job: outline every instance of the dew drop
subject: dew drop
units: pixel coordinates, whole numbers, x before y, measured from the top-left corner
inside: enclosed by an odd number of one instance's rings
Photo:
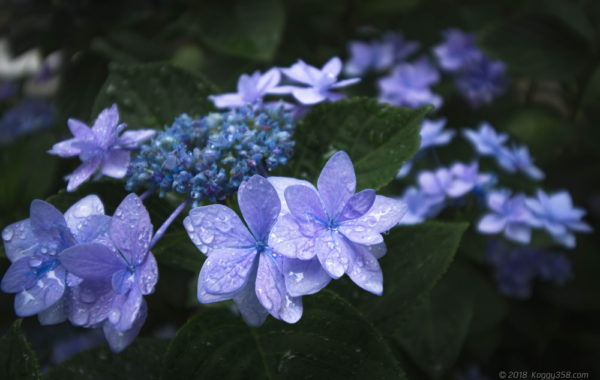
[[[2,239],[7,242],[11,241],[14,235],[14,230],[11,228],[5,228],[2,233]]]

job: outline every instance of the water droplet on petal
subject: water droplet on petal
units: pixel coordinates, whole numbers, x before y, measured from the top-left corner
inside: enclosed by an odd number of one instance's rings
[[[14,235],[14,230],[11,228],[5,228],[2,233],[2,239],[7,242],[11,241]]]

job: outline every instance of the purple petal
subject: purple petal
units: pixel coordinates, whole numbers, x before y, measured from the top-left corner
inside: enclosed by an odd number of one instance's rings
[[[443,191],[434,173],[432,172],[421,172],[418,177],[418,182],[423,192],[432,195],[436,195],[442,193]]]
[[[68,230],[68,228],[63,214],[52,205],[49,203],[38,199],[31,201],[30,210],[30,219],[32,229],[38,236],[41,234],[47,234],[56,235],[63,231]]]
[[[117,105],[113,104],[110,108],[107,108],[101,111],[94,123],[92,130],[96,137],[98,145],[105,146],[116,138],[118,132],[117,128],[119,120],[119,115]]]
[[[311,85],[315,84],[317,80],[321,77],[321,72],[317,69],[307,64],[301,60],[300,60],[289,68],[284,68],[280,70],[288,77],[294,81],[306,84]]]
[[[88,195],[74,204],[65,212],[64,217],[68,226],[72,231],[76,229],[78,224],[82,222],[88,217],[92,215],[104,215],[105,212],[103,204],[99,197],[95,195]]]
[[[184,219],[184,226],[191,239],[201,252],[210,255],[213,250],[223,248],[241,248],[255,246],[255,241],[251,234],[235,212],[227,207],[222,205],[210,205],[195,208],[190,211],[189,216]]]
[[[144,298],[141,293],[136,287],[132,287],[128,293],[123,295],[117,295],[114,299],[109,312],[108,313],[108,320],[114,327],[118,331],[124,332],[131,329],[136,320],[139,316],[145,304]]]
[[[331,88],[336,89],[334,88],[339,88],[346,87],[352,85],[361,81],[361,78],[348,78],[350,79],[345,79],[338,82],[332,85]]]
[[[506,226],[505,235],[506,237],[512,240],[520,243],[527,244],[531,241],[531,227],[525,224],[519,223],[510,223]]]
[[[92,142],[95,140],[95,136],[92,130],[83,122],[76,119],[68,119],[67,123],[70,130],[74,137],[78,140]]]
[[[66,177],[68,180],[67,191],[71,192],[77,189],[80,185],[88,180],[99,168],[102,161],[100,157],[93,157],[88,160],[84,161],[75,171]]]
[[[501,232],[505,228],[506,224],[506,219],[500,215],[494,214],[486,214],[480,221],[478,225],[478,231],[484,233],[489,234],[493,234]]]
[[[7,226],[2,232],[2,239],[4,243],[5,253],[7,257],[11,262],[15,262],[23,257],[32,255],[41,249],[38,238],[34,232],[29,218]]]
[[[268,180],[273,186],[276,191],[278,196],[281,203],[281,209],[280,213],[283,214],[290,213],[284,194],[286,188],[293,185],[301,185],[310,187],[316,191],[314,187],[311,183],[307,181],[289,177],[267,177]]]
[[[117,252],[115,252],[104,245],[96,243],[79,244],[65,250],[59,254],[59,258],[63,266],[71,273],[83,279],[90,280],[99,280],[112,278],[113,274],[118,271],[126,268],[126,263],[119,257]]]
[[[110,348],[113,352],[118,353],[122,351],[133,342],[133,341],[137,336],[143,325],[147,316],[147,305],[145,301],[143,301],[140,309],[136,316],[135,320],[132,324],[130,329],[123,331],[118,330],[108,321],[105,322],[103,326],[104,335],[108,342]]]
[[[373,230],[379,233],[383,233],[387,231],[398,224],[407,211],[407,206],[403,201],[396,199],[383,196],[377,195],[372,207],[361,217],[352,221],[353,225],[360,225]]]
[[[254,175],[246,181],[241,184],[238,191],[238,203],[245,220],[257,241],[266,241],[270,230],[277,219],[281,208],[279,199],[277,193],[268,180],[258,175]]]
[[[553,237],[555,241],[561,244],[565,247],[570,249],[575,248],[576,244],[576,239],[574,234],[569,232],[559,235],[554,235]]]
[[[322,289],[331,281],[331,277],[325,271],[317,258],[306,260],[291,259],[285,258],[283,261],[283,273],[287,290],[290,295],[295,297],[299,296],[312,294],[316,293]]]
[[[242,98],[240,94],[236,93],[227,93],[225,94],[217,95],[213,95],[209,97],[209,98],[217,108],[230,108],[239,107],[245,105],[246,103]]]
[[[240,290],[233,298],[243,318],[248,325],[253,327],[257,327],[263,324],[268,314],[268,312],[259,301],[256,294],[255,285],[255,281],[248,281],[245,287]],[[249,277],[253,279],[256,278],[257,268],[258,266],[256,265]]]
[[[338,213],[344,206],[350,197],[354,194],[356,187],[356,178],[352,162],[347,154],[343,151],[339,151],[332,156],[327,162],[322,170],[318,179],[317,186],[326,211],[331,218],[336,217]]]
[[[48,272],[36,282],[34,286],[17,294],[14,301],[14,306],[16,314],[20,317],[31,316],[49,308],[59,301],[64,294],[65,286],[65,278],[66,274],[64,269],[60,266]]]
[[[112,288],[110,277],[105,281],[83,281],[78,286],[71,288],[68,293],[69,315],[69,319],[73,325],[91,327],[103,321],[107,318],[110,311],[116,295]]]
[[[375,191],[371,189],[367,189],[355,194],[349,199],[341,213],[338,219],[340,221],[348,220],[352,219],[356,219],[364,215],[368,211],[370,210],[374,203],[376,196]]]
[[[137,268],[137,277],[138,287],[143,295],[145,295],[153,293],[156,284],[158,280],[158,267],[154,255],[151,253],[149,253],[146,258],[144,262]]]
[[[382,235],[375,230],[371,228],[367,227],[360,223],[356,223],[353,221],[349,221],[342,224],[339,228],[339,232],[343,234],[346,238],[353,242],[358,244],[369,245],[373,245],[382,243],[383,239]]]
[[[152,235],[153,226],[152,226],[149,215],[138,196],[134,194],[129,194],[116,209],[110,227],[110,236],[115,245],[125,257],[129,264],[137,265],[144,260],[148,252]]]
[[[68,315],[67,312],[67,307],[64,296],[61,299],[47,309],[38,313],[38,320],[41,325],[52,325],[61,323],[66,321]]]
[[[126,148],[130,149],[138,147],[140,144],[149,139],[157,132],[151,129],[139,129],[141,130],[128,131],[124,132],[118,139],[117,144],[122,148]]]
[[[280,82],[281,76],[280,72],[278,68],[272,68],[262,75],[259,80],[257,85],[257,89],[258,93],[262,94],[267,93],[271,89],[275,87]]]
[[[340,74],[342,67],[342,62],[339,57],[334,57],[329,60],[329,61],[325,63],[321,71],[321,72],[330,77],[334,77],[335,78]]]
[[[326,95],[322,93],[319,89],[314,88],[298,88],[292,91],[293,96],[302,104],[310,105],[318,103],[326,100]]]
[[[374,245],[365,247],[375,258],[379,259],[384,256],[387,252],[387,248],[385,244],[386,243],[381,243]]]
[[[135,276],[128,268],[124,267],[124,268],[118,270],[112,274],[111,282],[112,288],[115,293],[119,295],[125,294],[131,289],[135,282]]]
[[[270,234],[268,244],[273,250],[290,258],[297,258],[305,260],[313,258],[316,253],[316,236],[326,229],[321,223],[304,222],[291,215],[281,215],[273,227]]]
[[[288,187],[287,187],[284,193],[287,205],[292,215],[299,219],[298,220],[308,223],[318,220],[323,221],[327,221],[327,217],[318,194],[313,188],[301,185],[293,185]]]
[[[266,310],[276,318],[289,323],[294,323],[298,321],[302,314],[302,303],[300,297],[292,297],[287,293],[283,276],[279,269],[276,260],[268,253],[264,253],[260,255],[255,287],[258,299]]]
[[[349,244],[353,251],[354,257],[347,273],[354,283],[355,283],[362,288],[376,295],[381,295],[383,291],[383,276],[380,265],[377,260],[373,255],[366,247],[351,243]]]
[[[130,152],[126,150],[112,150],[105,155],[102,162],[101,169],[102,174],[114,178],[122,178],[126,175],[130,160]]]
[[[65,158],[70,157],[76,156],[80,154],[82,145],[81,145],[79,139],[73,138],[54,144],[53,147],[47,152],[50,154]]]
[[[332,278],[336,279],[340,277],[348,270],[352,256],[351,252],[347,244],[338,234],[331,231],[323,231],[316,240],[317,244],[315,248],[319,260],[324,269]]]
[[[1,286],[1,291],[8,293],[17,293],[32,287],[35,283],[35,275],[29,263],[31,259],[28,257],[24,257],[12,263],[6,271],[2,279]]]
[[[241,249],[229,248],[215,249],[207,258],[200,272],[199,281],[203,282],[205,290],[212,294],[232,294],[243,288],[248,280],[249,275],[253,268],[256,257],[256,249],[252,248]]]

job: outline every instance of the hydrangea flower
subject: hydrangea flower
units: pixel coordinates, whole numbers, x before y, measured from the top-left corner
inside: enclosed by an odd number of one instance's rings
[[[270,170],[286,163],[292,152],[294,144],[292,136],[294,126],[291,117],[282,107],[258,104],[240,107],[221,113],[212,113],[200,119],[193,119],[185,114],[178,117],[172,125],[156,135],[151,142],[142,146],[139,153],[132,161],[129,169],[126,187],[129,191],[136,191],[141,188],[158,188],[162,195],[172,190],[186,195],[197,201],[207,199],[214,202],[234,193],[242,181],[257,173],[265,174]]]
[[[52,103],[41,99],[31,98],[26,98],[14,107],[7,110],[2,116],[0,120],[0,144],[8,143],[13,141],[18,137],[25,134],[51,127],[54,123],[55,119],[55,109]]]
[[[93,241],[105,233],[109,217],[105,216],[102,203],[96,196],[91,195],[82,199],[67,210],[64,215],[49,203],[35,199],[31,204],[29,218],[7,226],[1,233],[7,257],[12,263],[2,279],[1,287],[4,292],[17,293],[14,303],[15,313],[21,317],[38,314],[41,324],[51,324],[61,322],[66,318],[63,298],[68,283],[78,282],[67,271],[60,258],[61,252],[78,244]]]
[[[360,78],[351,78],[338,81],[338,77],[342,69],[342,61],[337,57],[332,57],[321,69],[311,66],[300,60],[289,68],[284,68],[280,70],[291,80],[308,86],[309,87],[287,86],[283,86],[279,93],[291,93],[301,104],[310,105],[322,102],[326,100],[335,101],[342,99],[346,95],[332,91],[334,90],[352,85],[360,81]]]
[[[560,191],[553,194],[548,194],[541,190],[537,190],[537,198],[530,198],[526,199],[526,205],[532,211],[534,218],[534,223],[542,227],[553,237],[555,241],[561,244],[567,248],[574,248],[576,244],[575,236],[573,232],[591,232],[592,228],[586,223],[581,220],[585,214],[585,210],[573,206],[571,197],[569,193],[565,191]]]
[[[501,294],[518,299],[527,299],[531,296],[533,283],[536,278],[561,286],[572,277],[571,265],[567,258],[561,253],[544,251],[539,249],[527,247],[510,247],[497,241],[493,241],[491,247],[486,253],[486,261],[494,268],[494,277]]]
[[[453,164],[450,169],[450,171],[453,176],[456,183],[460,185],[459,187],[468,188],[470,189],[467,191],[474,191],[478,193],[484,194],[488,188],[495,184],[495,178],[492,174],[486,173],[481,173],[479,170],[479,165],[477,161],[475,161],[470,164],[466,164],[458,162]]]
[[[444,40],[442,43],[434,47],[434,53],[441,67],[445,70],[451,72],[458,71],[471,62],[479,60],[482,56],[481,52],[475,45],[475,39],[474,35],[467,33],[455,28],[451,28],[443,32]]]
[[[383,278],[377,257],[382,251],[383,238],[381,234],[399,223],[406,211],[406,206],[398,200],[376,195],[374,190],[368,189],[355,193],[356,179],[352,163],[346,152],[337,152],[326,163],[318,179],[316,189],[311,185],[290,185],[285,188],[284,195],[289,214],[281,215],[271,231],[269,243],[274,250],[288,257],[303,260],[317,259],[329,276],[336,279],[346,273],[357,285],[370,292],[379,295],[383,292]],[[368,246],[376,246],[377,254],[369,250]]]
[[[126,124],[119,124],[119,115],[116,103],[111,107],[103,110],[99,115],[91,128],[81,121],[74,119],[68,119],[68,125],[74,137],[56,144],[52,148],[48,153],[62,157],[80,156],[82,163],[73,173],[68,176],[68,182],[67,191],[73,191],[100,169],[100,174],[115,178],[123,178],[126,174],[130,159],[130,150],[151,137],[156,132],[152,130],[144,130],[128,131],[119,136],[120,132],[125,128]]]
[[[397,175],[397,178],[402,178],[409,174],[415,161],[422,155],[423,150],[431,147],[447,145],[452,139],[454,137],[455,131],[451,130],[444,130],[446,122],[446,118],[441,118],[437,120],[424,119],[421,125],[420,134],[420,150],[414,158],[404,164],[400,169]]]
[[[217,108],[235,108],[249,104],[253,104],[262,100],[264,96],[269,94],[280,93],[281,88],[276,87],[280,83],[281,75],[278,68],[273,68],[262,75],[258,70],[251,75],[244,74],[240,76],[237,85],[237,92],[218,95],[213,95],[209,97]]]
[[[503,232],[508,239],[525,244],[529,243],[531,239],[532,215],[525,203],[525,197],[522,193],[511,197],[509,192],[505,191],[494,191],[488,194],[487,203],[488,207],[492,212],[485,215],[479,222],[477,228],[479,232],[486,234],[497,234]]]
[[[90,243],[76,245],[60,253],[59,258],[64,267],[83,281],[71,290],[70,297],[70,313],[69,318],[73,324],[86,327],[102,326],[106,338],[112,351],[119,352],[126,348],[138,334],[145,320],[147,313],[147,306],[143,296],[151,294],[158,279],[158,270],[156,261],[150,250],[153,228],[147,211],[138,197],[134,194],[129,194],[117,208],[108,225],[108,231],[105,237]]]
[[[413,63],[403,63],[396,66],[390,75],[381,78],[378,82],[380,92],[379,99],[382,102],[400,106],[416,107],[431,104],[438,108],[442,105],[442,98],[431,91],[430,86],[439,81],[439,74],[431,64],[427,58],[424,57]]]
[[[489,104],[498,96],[505,92],[506,84],[506,79],[505,75],[506,67],[503,62],[497,61],[483,57],[471,62],[458,73],[455,78],[455,83],[459,92],[468,102],[472,107],[476,108],[485,104]]]
[[[290,323],[295,323],[300,319],[303,310],[301,297],[290,294],[286,285],[285,272],[298,265],[290,262],[295,260],[286,258],[272,247],[269,234],[280,213],[281,206],[277,193],[268,180],[260,176],[256,175],[241,183],[238,192],[238,201],[240,209],[248,226],[248,229],[233,210],[218,204],[205,206],[192,209],[184,221],[184,225],[191,239],[201,251],[208,256],[200,272],[198,283],[198,298],[201,303],[209,303],[233,299],[238,307],[245,321],[252,326],[262,325],[267,314]],[[322,287],[329,281],[325,275]]]
[[[419,174],[417,178],[421,191],[435,203],[442,202],[446,197],[453,198],[457,198],[462,196],[469,192],[473,189],[473,183],[468,182],[456,179],[455,175],[447,168],[440,168],[434,171],[424,171]]]
[[[511,173],[518,172],[525,173],[530,178],[534,180],[542,180],[545,176],[543,172],[539,168],[535,166],[532,158],[527,147],[525,146],[513,146],[512,149],[505,148],[500,150],[498,155],[496,156],[498,163],[502,168]]]
[[[368,42],[358,41],[351,41],[348,45],[348,49],[350,54],[350,58],[346,64],[344,70],[347,75],[352,75],[361,76],[370,71],[380,72],[388,69],[396,62],[403,60],[412,54],[418,49],[420,44],[417,42],[405,40],[402,34],[398,33],[390,32],[385,34],[381,40]]]
[[[408,187],[400,200],[407,205],[407,211],[398,224],[405,225],[411,225],[421,223],[427,219],[427,218],[435,216],[443,207],[443,203],[437,198],[433,198],[427,195],[416,187]]]
[[[478,153],[485,156],[497,156],[505,149],[504,145],[508,139],[508,135],[501,133],[497,133],[489,123],[484,122],[479,125],[479,130],[465,129],[463,132],[464,137],[469,140]]]

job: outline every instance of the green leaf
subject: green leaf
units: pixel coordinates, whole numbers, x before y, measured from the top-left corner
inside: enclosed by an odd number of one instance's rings
[[[22,380],[39,379],[39,367],[36,355],[22,332],[21,327],[22,319],[18,319],[12,325],[6,334],[0,340],[0,379]]]
[[[325,290],[318,294],[305,299],[305,314],[297,324],[289,325],[271,318],[261,327],[256,329],[247,326],[240,317],[222,309],[209,309],[189,320],[178,332],[168,349],[163,368],[162,379],[189,379],[193,378],[220,379],[269,379],[298,378],[329,379],[365,378],[382,379],[404,379],[405,375],[384,339],[359,312],[333,292]]]
[[[315,106],[298,127],[295,134],[296,150],[290,164],[297,175],[314,180],[320,171],[326,158],[337,150],[345,150],[353,161],[357,176],[359,188],[367,188],[380,189],[394,179],[401,165],[412,157],[419,150],[419,133],[421,120],[432,108],[424,107],[413,109],[382,104],[375,99],[365,98],[351,98],[332,103],[326,103]]]
[[[162,358],[167,346],[167,340],[144,338],[137,338],[135,342],[124,351],[118,354],[112,353],[107,345],[101,345],[89,350],[76,354],[52,369],[44,376],[44,380],[61,380],[65,379],[94,380],[112,379],[117,380],[143,379],[148,380],[158,379]]]
[[[207,97],[218,92],[214,86],[206,80],[189,72],[164,63],[131,65],[115,64],[110,65],[110,73],[95,102],[91,119],[95,119],[101,110],[115,103],[119,106],[121,118],[131,129],[148,128],[161,128],[172,123],[175,117],[183,113],[187,113],[193,116],[201,116],[213,110],[212,104]]]
[[[501,22],[487,30],[481,41],[482,47],[492,55],[506,62],[511,70],[517,74],[528,76],[534,79],[548,79],[567,80],[575,78],[588,64],[590,53],[587,42],[576,32],[566,25],[562,21],[547,15],[525,15],[516,18]]]
[[[284,10],[279,0],[225,0],[208,7],[204,6],[198,9],[195,14],[184,17],[184,22],[188,28],[194,28],[200,39],[211,47],[223,53],[239,57],[263,61],[267,61],[272,58],[280,41],[284,24]]]
[[[439,378],[446,370],[450,368],[458,356],[467,334],[473,313],[473,299],[466,271],[460,266],[453,266],[448,273],[437,285],[432,291],[429,296],[424,298],[421,302],[398,316],[398,322],[393,336],[420,367],[433,378]]]
[[[381,301],[369,307],[368,315],[378,323],[394,324],[393,319],[407,308],[414,304],[421,296],[431,290],[437,282],[443,275],[453,260],[462,236],[468,225],[467,223],[451,223],[430,222],[411,226],[401,226],[395,228],[384,238],[389,251],[380,261],[384,277],[384,294]]]

